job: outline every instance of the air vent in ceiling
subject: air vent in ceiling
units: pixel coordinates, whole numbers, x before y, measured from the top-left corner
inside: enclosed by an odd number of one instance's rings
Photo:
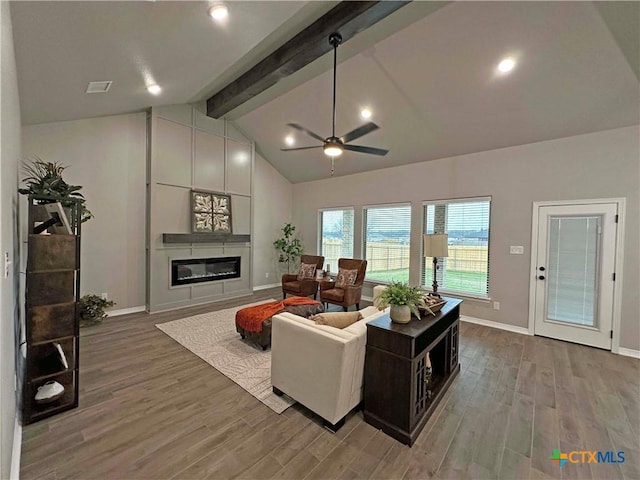
[[[89,82],[88,86],[85,93],[104,93],[108,92],[113,82],[111,81],[96,81],[94,82]]]

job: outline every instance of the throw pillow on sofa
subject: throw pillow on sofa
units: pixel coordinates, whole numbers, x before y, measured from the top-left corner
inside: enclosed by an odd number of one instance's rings
[[[316,270],[316,264],[308,264],[302,263],[297,277],[298,280],[310,279],[314,279]]]
[[[362,314],[358,311],[354,311],[352,312],[332,312],[313,315],[308,319],[315,321],[316,325],[325,325],[343,329],[362,319]]]
[[[347,286],[355,285],[356,280],[358,271],[357,269],[351,270],[340,268],[338,274],[336,278],[335,287],[338,288],[344,288]]]

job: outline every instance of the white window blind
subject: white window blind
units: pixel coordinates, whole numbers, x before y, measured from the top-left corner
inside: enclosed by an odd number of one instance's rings
[[[354,212],[353,208],[342,209],[320,210],[320,255],[325,256],[325,269],[328,264],[332,272],[337,272],[338,258],[353,258],[354,238]]]
[[[407,203],[400,205],[374,206],[364,207],[364,253],[367,263],[366,279],[384,282],[397,281],[407,282],[409,278],[409,267],[411,208]]]
[[[598,256],[600,248],[601,216],[576,217],[550,216],[549,221],[548,255],[547,268],[547,311],[546,315],[548,319],[593,327],[597,327]]]
[[[448,233],[448,258],[438,258],[438,269],[436,276],[440,291],[484,297],[488,297],[489,287],[489,235],[491,198],[452,200],[424,203],[424,233]],[[432,257],[423,258],[422,285],[430,289],[433,280]]]

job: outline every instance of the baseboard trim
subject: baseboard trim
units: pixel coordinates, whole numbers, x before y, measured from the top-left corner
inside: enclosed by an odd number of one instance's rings
[[[626,356],[634,358],[640,359],[640,351],[638,350],[631,349],[620,347],[618,349],[618,354],[623,355],[621,356]]]
[[[528,329],[529,328],[515,326],[493,321],[478,318],[465,315],[461,315],[460,320],[464,322],[475,324],[507,331],[520,334],[526,335],[530,335]]]
[[[464,322],[495,328],[525,335],[533,336],[533,334],[529,333],[528,328],[523,327],[519,327],[492,321],[464,315],[460,315],[460,320]],[[637,350],[619,347],[617,353],[620,355],[640,359],[640,350]]]
[[[122,309],[114,310],[108,312],[108,316],[111,317],[124,315],[142,312],[146,311],[146,307],[144,306],[137,306],[139,307],[134,307]]]
[[[273,288],[281,286],[281,283],[276,283],[272,284],[256,286],[253,287],[253,291],[257,291],[262,290]]]
[[[11,462],[10,473],[10,480],[19,480],[20,476],[21,445],[22,441],[22,426],[19,421],[17,414],[15,420],[13,441]]]
[[[365,296],[361,296],[361,300],[370,301],[368,302],[373,302],[373,297]]]

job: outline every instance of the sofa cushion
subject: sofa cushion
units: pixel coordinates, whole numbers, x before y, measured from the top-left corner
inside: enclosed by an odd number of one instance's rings
[[[369,306],[360,310],[360,314],[361,313],[363,318],[366,318],[373,315],[380,313],[380,311],[377,307],[373,306]]]
[[[308,279],[314,279],[316,271],[316,264],[311,264],[301,263],[300,268],[297,279],[299,280]]]
[[[348,330],[354,326],[352,325],[344,329],[341,329],[326,325],[318,325],[310,319],[291,314],[287,312],[284,312],[273,316],[273,318],[284,318],[289,321],[296,324],[301,325],[304,330],[309,329],[309,331],[316,332],[320,335],[339,338],[345,341],[351,341],[354,337],[354,333]],[[362,322],[357,322],[353,325],[357,325]]]
[[[309,318],[314,321],[318,325],[326,325],[342,329],[362,319],[362,315],[358,310],[353,312],[329,312],[313,315]]]
[[[338,274],[336,278],[336,288],[343,288],[350,285],[355,285],[356,280],[358,271],[357,269],[351,270],[344,269],[340,267]]]

